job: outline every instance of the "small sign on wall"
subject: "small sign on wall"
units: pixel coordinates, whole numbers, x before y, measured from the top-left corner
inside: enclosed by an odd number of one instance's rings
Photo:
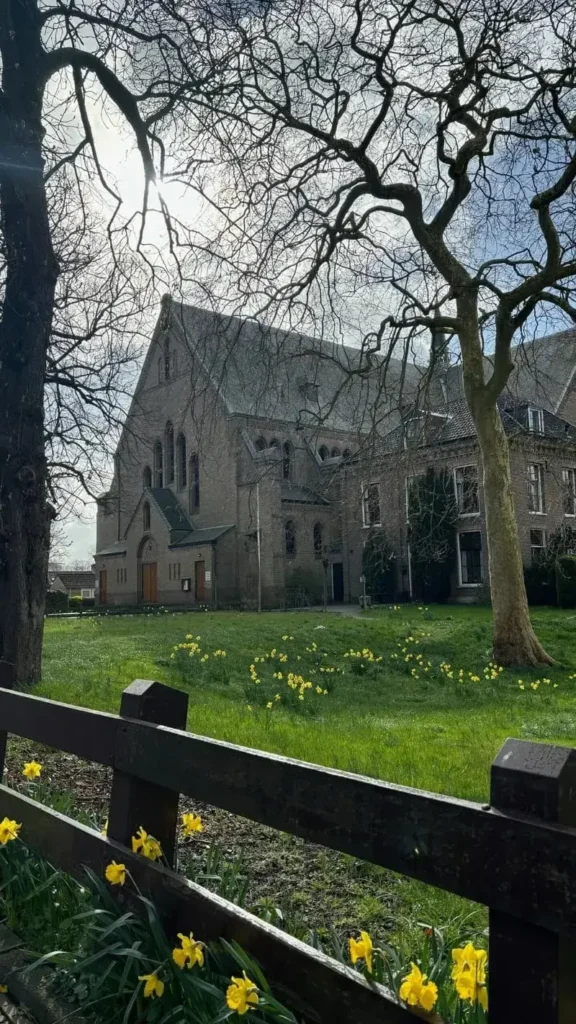
[[[191,578],[182,578],[182,590],[188,592],[192,591],[191,590]]]
[[[207,585],[211,584],[211,570],[206,570],[205,575],[205,582]]]

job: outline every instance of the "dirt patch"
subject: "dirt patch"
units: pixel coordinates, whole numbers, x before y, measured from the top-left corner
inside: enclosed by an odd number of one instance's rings
[[[303,937],[313,928],[323,934],[335,927],[339,930],[368,929],[387,930],[400,901],[399,881],[392,873],[232,814],[226,811],[182,798],[181,811],[193,811],[202,816],[204,831],[191,839],[181,839],[178,852],[180,868],[193,878],[203,869],[211,847],[218,845],[221,855],[212,858],[211,868],[215,878],[201,878],[204,885],[235,901],[242,892],[242,904],[249,909],[266,912],[274,923],[284,922],[291,932]],[[83,761],[76,757],[13,738],[9,742],[6,763],[8,785],[20,782],[23,762],[35,758],[43,763],[42,778],[55,790],[70,793],[76,805],[93,816],[95,826],[102,824],[106,816],[113,772],[103,766]]]

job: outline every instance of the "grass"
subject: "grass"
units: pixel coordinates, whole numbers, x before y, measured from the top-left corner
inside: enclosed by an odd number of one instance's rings
[[[501,673],[497,680],[486,680],[482,670],[490,659],[490,611],[486,608],[449,606],[423,610],[405,605],[398,610],[378,609],[360,619],[320,613],[264,614],[220,613],[151,615],[47,621],[43,683],[34,692],[56,700],[113,712],[118,710],[121,692],[134,678],[156,679],[188,690],[190,697],[188,728],[193,732],[410,786],[481,801],[488,798],[490,763],[507,736],[567,744],[576,744],[575,680],[568,678],[576,671],[576,616],[570,612],[540,609],[533,616],[537,632],[558,664],[544,673],[550,682],[531,687],[544,674],[531,671]],[[320,700],[318,716],[297,715],[275,706],[272,713],[251,704],[249,665],[272,648],[289,652],[289,663],[274,667],[298,671],[324,684],[327,676],[311,675],[322,651],[327,663],[342,670],[329,678],[335,690]],[[384,886],[391,894],[396,922],[403,916],[436,924],[468,916],[476,930],[485,926],[484,911],[444,892],[387,874]],[[202,651],[226,650],[226,659],[188,660],[185,678],[169,655],[186,634],[199,635]],[[365,923],[382,915],[385,902],[381,872],[367,866],[375,884],[374,907],[359,897],[358,914]],[[433,677],[412,678],[402,647],[433,662]],[[366,675],[355,673],[356,659],[344,659],[344,651],[368,647],[383,661],[376,665],[365,662]],[[453,679],[436,668],[443,661],[452,664]],[[407,636],[415,636],[419,643],[406,643]],[[462,682],[457,679],[459,668],[465,672]],[[481,676],[479,682],[470,681],[469,675]],[[306,653],[315,642],[319,651]]]

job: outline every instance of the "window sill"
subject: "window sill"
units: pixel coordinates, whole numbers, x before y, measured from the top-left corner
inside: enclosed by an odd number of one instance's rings
[[[462,513],[464,512],[458,512],[458,518],[472,518],[480,515],[480,511],[479,509],[474,512]]]
[[[364,523],[362,527],[363,529],[380,528],[382,525],[381,521],[377,523],[366,524]]]
[[[544,511],[539,511],[529,510],[529,514],[531,515],[538,516],[546,516],[548,512]]]
[[[483,586],[483,582],[475,583],[469,583],[459,582],[458,586],[460,587],[458,588],[475,588]]]
[[[564,513],[564,518],[576,518],[576,513]]]

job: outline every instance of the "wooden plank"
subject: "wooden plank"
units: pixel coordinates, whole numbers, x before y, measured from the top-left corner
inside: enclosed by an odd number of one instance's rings
[[[509,1024],[511,1020],[536,1021],[540,1024],[573,1024],[576,1019],[576,941],[557,934],[540,926],[520,921],[508,914],[493,909],[490,913],[490,1024]],[[540,820],[576,826],[576,749],[509,739],[495,759],[491,773],[491,803],[500,810],[518,812]]]
[[[8,691],[12,691],[15,681],[15,668],[13,664],[2,660],[0,662],[0,689]],[[3,727],[0,731],[0,784],[3,776],[7,741],[7,732],[3,718],[0,712],[0,723]]]
[[[102,877],[106,866],[112,859],[127,866],[140,890],[151,897],[167,921],[171,922],[173,933],[193,931],[196,937],[205,941],[213,941],[221,937],[237,941],[261,964],[277,996],[313,1024],[407,1024],[422,1016],[430,1024],[443,1024],[438,1017],[412,1012],[403,1006],[382,986],[370,985],[357,973],[188,880],[133,853],[126,848],[4,786],[0,786],[0,813],[22,823],[21,836],[24,842],[52,863],[82,880],[84,865]],[[133,907],[143,913],[142,905],[135,901]],[[128,884],[120,896],[126,899]]]
[[[576,933],[576,831],[508,815],[468,802],[390,784],[160,727],[151,728],[143,723],[125,722],[119,725],[117,767],[197,799],[314,842],[388,868],[557,931]]]
[[[160,841],[166,860],[170,866],[174,867],[178,821],[179,794],[173,790],[137,778],[120,770],[114,770],[109,810],[108,836],[129,847],[132,837],[146,821],[146,830]],[[123,691],[120,712],[122,717],[175,727],[180,729],[186,726],[188,703],[188,694],[159,682],[136,680]]]
[[[101,764],[113,766],[117,727],[119,720],[117,716],[57,702],[23,693],[0,690],[0,720],[3,730]]]

